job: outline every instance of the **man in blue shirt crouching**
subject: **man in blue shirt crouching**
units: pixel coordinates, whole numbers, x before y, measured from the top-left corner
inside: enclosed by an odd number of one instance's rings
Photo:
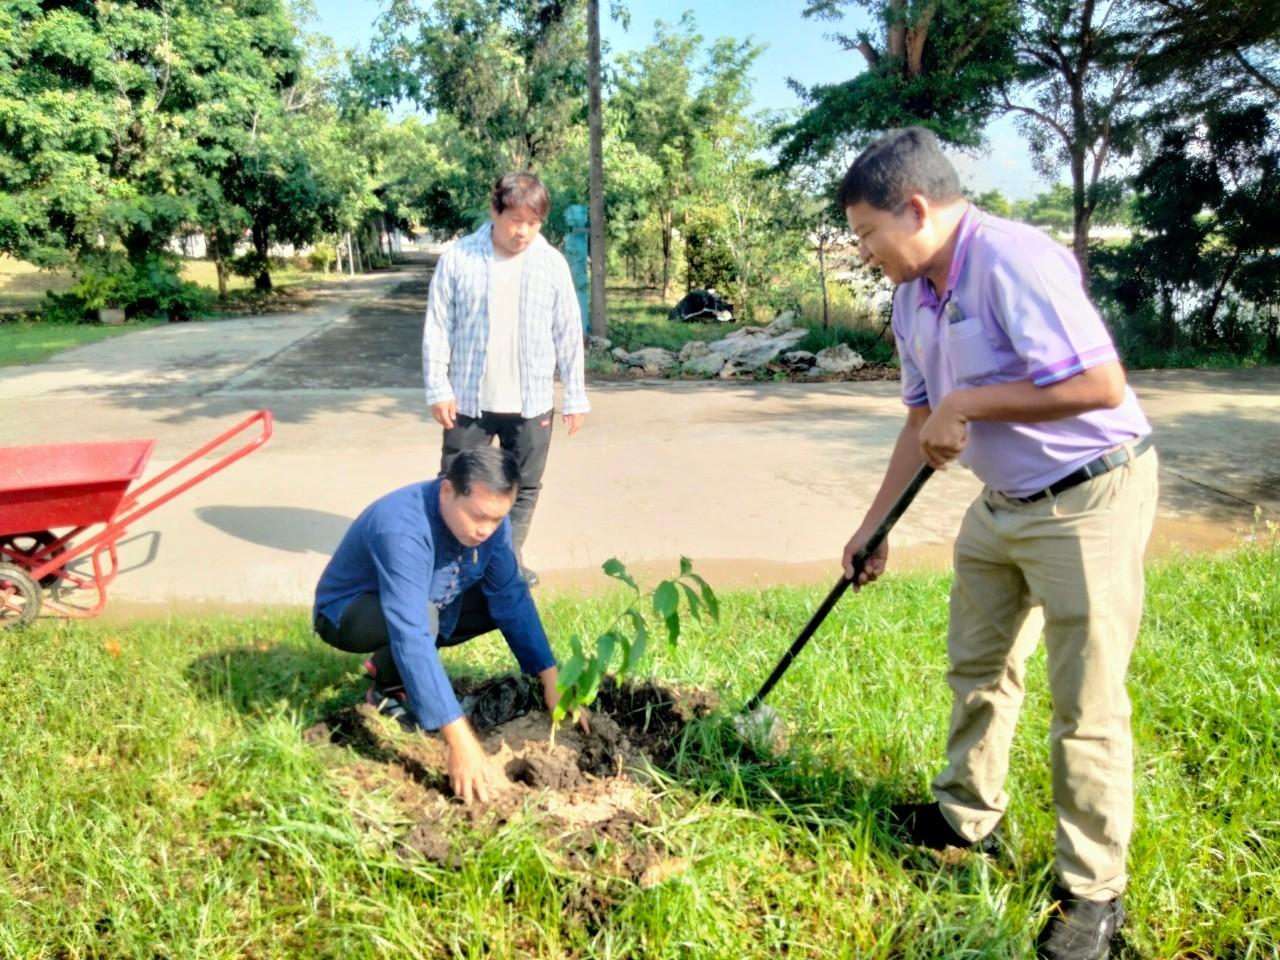
[[[442,478],[401,488],[376,500],[351,524],[315,588],[314,625],[322,640],[343,651],[369,654],[365,667],[374,679],[367,700],[404,723],[439,731],[447,744],[449,776],[453,791],[464,803],[488,801],[483,749],[468,723],[436,651],[499,628],[524,673],[538,677],[549,712],[558,701],[556,662],[512,548],[510,513],[520,485],[516,459],[506,451],[484,446],[457,454]]]

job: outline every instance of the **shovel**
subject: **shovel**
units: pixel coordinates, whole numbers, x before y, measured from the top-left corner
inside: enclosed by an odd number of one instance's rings
[[[839,599],[857,580],[869,558],[882,544],[897,521],[903,515],[935,469],[926,463],[920,467],[877,526],[868,541],[853,557],[853,578],[848,580],[842,575],[760,688],[734,719],[734,727],[739,736],[749,743],[772,747],[780,744],[781,729],[776,712],[762,703],[824,621]]]

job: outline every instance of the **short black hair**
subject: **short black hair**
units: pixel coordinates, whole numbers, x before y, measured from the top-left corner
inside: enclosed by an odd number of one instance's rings
[[[533,173],[525,171],[506,173],[496,181],[491,196],[491,202],[494,210],[499,214],[510,208],[526,208],[534,212],[540,220],[546,221],[551,205],[549,192],[541,180]]]
[[[863,150],[846,172],[837,193],[837,202],[840,209],[845,210],[861,201],[881,210],[893,210],[914,194],[921,194],[931,201],[944,202],[960,198],[962,194],[958,176],[933,133],[926,128],[914,126],[890,131]]]
[[[488,446],[465,450],[455,455],[447,467],[444,475],[459,496],[469,496],[475,484],[479,483],[500,495],[515,495],[519,485],[520,474],[517,460],[511,452],[495,447]]]

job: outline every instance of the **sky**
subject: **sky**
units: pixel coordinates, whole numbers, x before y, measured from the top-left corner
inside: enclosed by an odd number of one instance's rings
[[[607,17],[608,1],[602,0],[602,33],[606,58],[612,53],[637,49],[652,42],[654,21],[678,22],[685,10],[693,10],[698,31],[709,41],[725,35],[738,39],[752,38],[766,47],[752,71],[754,101],[757,109],[775,111],[800,108],[801,102],[786,82],[791,77],[804,86],[848,80],[863,65],[860,53],[844,51],[825,35],[835,31],[851,33],[859,26],[850,19],[835,23],[802,18],[803,0],[696,0],[623,0],[630,13],[629,30]],[[1049,187],[1032,169],[1027,148],[1007,118],[989,128],[990,151],[978,157],[956,154],[952,157],[965,185],[979,191],[998,189],[1009,199],[1029,198]],[[378,0],[313,0],[318,17],[310,29],[332,37],[340,47],[364,47],[373,35],[373,23],[384,5]],[[848,17],[866,16],[853,7]]]

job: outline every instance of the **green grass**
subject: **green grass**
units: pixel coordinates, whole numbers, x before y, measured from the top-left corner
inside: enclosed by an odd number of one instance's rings
[[[692,728],[674,767],[663,774],[661,812],[645,839],[689,868],[650,890],[593,867],[567,864],[528,822],[475,828],[473,851],[454,869],[398,855],[392,839],[409,824],[386,790],[361,790],[345,750],[304,744],[306,726],[361,692],[354,657],[336,655],[310,636],[304,613],[289,611],[244,619],[177,619],[126,626],[48,621],[25,633],[0,635],[0,693],[6,708],[0,740],[0,956],[57,958],[514,957],[1024,957],[1040,918],[1054,844],[1047,755],[1049,708],[1042,651],[1033,660],[1012,765],[1008,853],[993,861],[965,854],[939,862],[888,843],[874,813],[895,798],[922,798],[939,766],[948,708],[944,643],[947,577],[923,574],[890,578],[840,606],[770,699],[791,730],[790,752],[767,764],[742,755],[715,720]],[[1137,813],[1124,958],[1275,957],[1280,949],[1280,723],[1280,548],[1274,537],[1230,554],[1166,560],[1151,570],[1146,618],[1130,677],[1138,748]],[[657,650],[652,669],[663,681],[697,685],[736,705],[761,681],[826,589],[793,587],[724,596],[721,624],[685,633],[678,651]],[[620,601],[611,595],[586,600],[552,596],[542,607],[562,654],[568,633],[599,631]],[[446,654],[452,669],[510,665],[501,641],[489,637]]]
[[[38,362],[62,351],[154,325],[159,321],[139,320],[115,326],[102,326],[94,324],[56,324],[26,321],[0,322],[0,367]]]

